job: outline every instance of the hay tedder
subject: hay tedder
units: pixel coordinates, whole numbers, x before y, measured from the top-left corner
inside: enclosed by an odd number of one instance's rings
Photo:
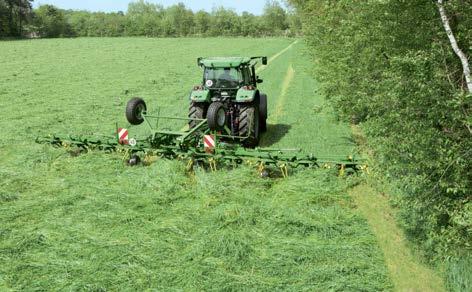
[[[126,108],[126,118],[131,125],[147,124],[148,134],[142,137],[129,138],[128,130],[117,126],[115,134],[108,136],[63,136],[55,135],[37,138],[37,142],[84,151],[95,150],[126,153],[126,160],[129,165],[136,165],[142,162],[146,164],[158,157],[187,161],[189,170],[198,164],[214,170],[220,167],[232,167],[243,164],[255,165],[263,176],[267,176],[275,170],[286,178],[290,169],[301,167],[329,167],[338,168],[341,174],[353,172],[364,168],[362,160],[353,156],[341,157],[317,157],[312,154],[303,153],[300,149],[276,149],[258,148],[261,133],[267,131],[267,96],[258,90],[257,84],[263,82],[256,74],[255,66],[260,58],[263,65],[267,65],[267,57],[253,57],[251,58],[199,58],[198,63],[204,70],[203,82],[193,88],[190,94],[190,107],[188,117],[172,117],[163,115],[159,112],[155,114],[148,113],[145,101],[140,98],[134,98],[129,101]],[[169,125],[178,126],[180,130],[171,130]]]

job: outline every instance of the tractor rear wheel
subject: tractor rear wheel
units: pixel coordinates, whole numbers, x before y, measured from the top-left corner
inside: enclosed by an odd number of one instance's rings
[[[266,132],[267,130],[267,119],[268,115],[267,106],[267,95],[265,94],[261,94],[260,97],[259,109],[260,131],[262,132]]]
[[[207,105],[203,103],[190,102],[189,115],[188,114],[189,120],[189,128],[192,129],[196,127],[197,125],[201,123],[201,121],[190,120],[193,119],[204,119],[206,116],[207,109]]]
[[[127,104],[126,111],[126,117],[129,123],[133,125],[139,125],[144,122],[143,113],[147,112],[147,108],[146,104],[143,99],[139,98],[140,97],[135,97],[130,100]]]
[[[221,102],[214,102],[208,107],[207,119],[210,130],[217,131],[223,130],[226,123],[226,112],[224,106]]]
[[[259,143],[260,129],[259,108],[255,104],[251,106],[242,106],[239,111],[239,136],[243,137],[247,137],[243,142],[243,146],[247,148],[253,148],[257,147]]]

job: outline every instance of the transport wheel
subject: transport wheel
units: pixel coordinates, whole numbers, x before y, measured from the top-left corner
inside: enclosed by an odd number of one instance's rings
[[[226,123],[226,112],[224,106],[221,102],[215,102],[209,105],[207,116],[208,125],[210,129],[210,130],[217,131],[224,129],[224,127]]]
[[[146,112],[147,109],[146,104],[143,99],[139,98],[140,97],[135,97],[128,101],[126,109],[126,117],[129,123],[133,125],[139,125],[144,122],[144,118],[143,118],[142,114]]]
[[[189,116],[188,114],[189,119],[204,119],[206,116],[207,107],[205,103],[199,103],[191,102],[190,105],[189,112]],[[200,121],[189,120],[189,128],[192,129],[197,126],[200,122]]]
[[[243,141],[243,146],[247,148],[254,148],[258,146],[259,142],[260,125],[259,124],[260,121],[259,116],[259,110],[257,106],[251,105],[253,106],[241,106],[239,113],[239,136],[244,137],[249,137]]]
[[[260,97],[259,109],[260,131],[262,132],[266,132],[267,130],[267,119],[268,115],[267,106],[267,95],[265,94],[261,94]]]
[[[128,161],[128,165],[130,166],[134,166],[138,165],[141,161],[140,157],[137,155],[133,154]]]

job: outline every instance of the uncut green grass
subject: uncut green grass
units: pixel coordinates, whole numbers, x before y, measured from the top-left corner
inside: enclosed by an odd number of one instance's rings
[[[262,137],[262,146],[286,149],[300,148],[305,152],[314,154],[318,157],[323,158],[338,157],[343,158],[357,153],[349,125],[340,122],[336,120],[332,109],[317,91],[318,86],[310,71],[313,65],[309,61],[308,51],[302,42],[298,42],[292,49],[270,64],[271,68],[260,73],[264,80],[263,89],[269,96],[269,132]],[[294,73],[293,79],[288,86],[288,92],[283,99],[281,111],[275,122],[273,116],[280,98],[282,85],[289,65],[293,67]]]
[[[282,39],[171,39],[118,38],[0,42],[1,68],[0,105],[3,110],[1,122],[4,139],[0,139],[0,290],[25,290],[236,290],[375,291],[392,289],[382,255],[365,220],[357,215],[346,191],[349,181],[337,177],[334,170],[308,170],[295,172],[289,179],[266,180],[258,178],[253,168],[245,167],[212,173],[197,169],[194,175],[186,173],[182,162],[160,160],[148,167],[125,167],[121,155],[96,152],[71,158],[64,150],[33,143],[37,134],[56,133],[113,133],[115,121],[124,125],[123,108],[127,99],[135,95],[146,97],[151,110],[161,106],[168,114],[185,114],[187,106],[186,93],[200,78],[195,57],[209,55],[275,55],[294,40]],[[284,114],[278,122],[290,125],[290,130],[279,133],[280,139],[268,141],[275,146],[300,146],[309,151],[330,154],[329,147],[338,154],[350,153],[352,145],[340,145],[349,134],[347,126],[338,124],[327,114],[313,117],[313,106],[323,102],[320,96],[312,95],[314,83],[305,75],[307,59],[303,54],[303,44],[298,44],[260,74],[266,79],[263,88],[276,103],[288,64],[292,63],[296,71]],[[317,122],[316,131],[307,130],[305,125]]]

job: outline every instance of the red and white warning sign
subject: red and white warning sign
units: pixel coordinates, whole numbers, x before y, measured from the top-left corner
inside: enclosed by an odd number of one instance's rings
[[[123,145],[127,145],[129,142],[129,135],[128,130],[123,128],[119,128],[117,131],[119,143]]]
[[[212,135],[204,135],[203,139],[205,151],[208,152],[213,152],[214,148],[215,150],[216,144],[215,137]]]

